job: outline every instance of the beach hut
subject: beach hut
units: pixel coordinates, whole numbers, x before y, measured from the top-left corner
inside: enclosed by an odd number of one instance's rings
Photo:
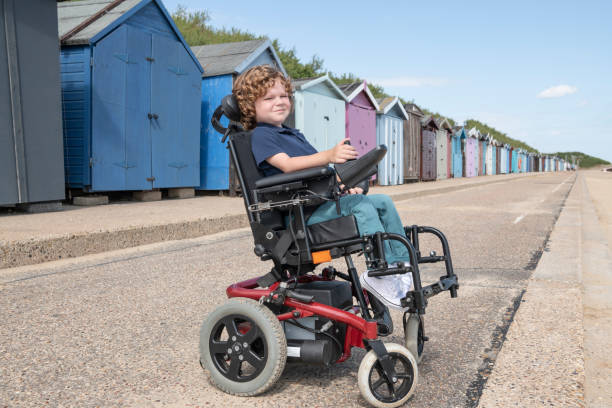
[[[5,0],[0,2],[0,31],[2,35],[0,42],[0,90],[0,126],[2,132],[0,139],[0,205],[10,205],[63,200],[65,196],[60,87],[59,50],[57,39],[58,26],[56,4],[45,0],[25,1]]]
[[[378,104],[368,87],[366,81],[342,85],[339,87],[343,92],[347,98],[346,111],[346,137],[351,138],[351,143],[355,148],[360,156],[368,152],[376,146],[376,113],[379,109]]]
[[[421,120],[422,131],[421,148],[421,181],[431,181],[436,179],[437,173],[437,159],[436,138],[436,134],[439,129],[433,116],[429,115]]]
[[[294,110],[285,122],[287,126],[299,129],[310,143],[319,151],[328,150],[342,141],[345,137],[346,111],[346,98],[344,94],[328,76],[328,74],[320,77],[292,80],[294,91]]]
[[[511,150],[512,160],[511,158],[512,173],[518,173],[519,171],[519,149],[517,148],[513,148],[512,146]]]
[[[451,140],[452,152],[452,177],[457,178],[463,177],[463,162],[464,164],[463,155],[464,157],[463,146],[464,142],[467,136],[463,127],[454,127]]]
[[[487,134],[486,145],[486,159],[485,157],[486,164],[485,162],[486,175],[493,175],[494,173],[494,161],[493,140],[491,136]]]
[[[452,128],[446,119],[442,118],[436,120],[436,124],[438,128],[436,132],[436,146],[437,168],[437,179],[445,179],[450,177],[451,167],[451,149],[450,136],[452,132]]]
[[[482,177],[484,168],[483,163],[483,159],[484,155],[483,148],[483,141],[484,135],[479,132],[477,137],[478,143],[478,164],[477,175]]]
[[[234,195],[239,187],[237,178],[225,144],[220,142],[223,136],[212,127],[211,118],[215,110],[219,105],[223,97],[231,93],[234,81],[237,76],[252,66],[263,64],[275,66],[285,73],[284,68],[270,41],[266,39],[196,46],[190,48],[204,69],[201,78],[201,93],[200,97],[201,113],[201,123],[199,130],[200,183],[197,189],[204,190],[229,190],[230,195]],[[296,117],[301,117],[304,110],[302,106],[296,109]],[[228,125],[225,116],[222,120],[223,126]]]
[[[377,145],[383,144],[387,146],[387,153],[378,165],[378,175],[377,179],[380,185],[392,185],[403,184],[403,176],[404,172],[403,167],[403,136],[404,124],[409,118],[407,113],[401,104],[398,97],[383,98],[378,101],[379,107],[377,114]]]
[[[507,174],[508,172],[507,168],[508,166],[508,158],[507,145],[505,144],[500,144],[500,155],[499,159],[500,163],[500,169],[499,173],[502,174]]]
[[[62,102],[64,113],[65,167],[67,186],[91,191],[149,190],[157,188],[194,187],[200,185],[200,97],[202,68],[186,43],[160,0],[126,0],[122,2],[107,0],[86,0],[75,2],[62,2],[57,4],[61,50]]]
[[[487,141],[488,135],[481,132],[479,139],[479,176],[486,175],[487,147]]]
[[[495,174],[501,174],[502,165],[501,161],[502,151],[503,148],[501,143],[499,141],[495,141]]]
[[[468,136],[465,141],[465,177],[474,177],[478,175],[479,147],[479,136],[480,134],[478,130],[473,128],[468,132]]]
[[[418,106],[412,103],[404,104],[404,108],[408,115],[409,119],[404,122],[403,161],[404,177],[404,181],[418,181],[420,177],[421,131],[421,120],[424,115]]]
[[[496,173],[496,165],[497,161],[496,152],[496,141],[492,138],[489,139],[488,152],[488,161],[489,167],[487,173],[489,175],[495,175]]]

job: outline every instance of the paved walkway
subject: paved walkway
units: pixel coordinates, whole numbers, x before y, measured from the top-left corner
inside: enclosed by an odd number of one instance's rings
[[[235,198],[212,196],[199,196],[191,199],[170,199],[154,202],[122,202],[92,207],[63,206],[65,211],[34,214],[17,213],[0,215],[0,269],[32,264],[143,245],[163,241],[190,238],[248,226],[242,198]],[[398,200],[474,187],[479,185],[502,182],[524,177],[537,176],[537,173],[528,173],[442,180],[433,182],[405,184],[404,185],[372,188],[371,194],[383,192]]]
[[[612,266],[608,242],[612,229],[612,175],[591,171],[582,171],[579,175],[551,234],[549,243],[529,283],[479,403],[481,407],[505,407],[510,406],[533,407],[551,406],[594,407],[612,407],[612,358],[609,352],[612,347]]]

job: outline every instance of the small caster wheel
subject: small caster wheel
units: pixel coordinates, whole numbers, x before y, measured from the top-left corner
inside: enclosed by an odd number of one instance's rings
[[[253,300],[244,298],[233,298],[210,313],[204,321],[200,331],[200,363],[210,374],[211,382],[221,390],[232,395],[245,396],[254,396],[264,392],[274,385],[284,370],[287,358],[286,341],[283,329],[275,314],[265,306]]]
[[[370,350],[365,356],[360,364],[358,374],[358,383],[359,389],[364,399],[374,407],[385,408],[399,407],[408,401],[413,394],[418,380],[418,368],[415,359],[410,351],[401,345],[393,343],[384,344],[393,362],[395,371],[397,376],[395,383],[391,379],[387,380],[384,376],[382,368],[374,351]]]
[[[424,344],[427,339],[424,334],[424,316],[416,314],[410,314],[406,313],[404,316],[404,335],[405,347],[408,348],[415,358],[418,364],[420,363],[423,357],[424,349]]]

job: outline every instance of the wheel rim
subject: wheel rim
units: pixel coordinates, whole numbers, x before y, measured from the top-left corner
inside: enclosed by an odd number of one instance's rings
[[[404,355],[397,353],[388,353],[392,360],[398,381],[395,383],[385,378],[382,367],[378,361],[371,367],[368,379],[368,383],[370,390],[376,399],[382,402],[389,403],[398,401],[405,397],[407,393],[411,390],[414,379],[414,373],[412,365],[409,359]]]
[[[262,372],[266,365],[268,357],[268,348],[265,336],[254,321],[245,316],[236,314],[226,316],[216,323],[210,335],[209,344],[210,355],[216,368],[224,377],[237,382],[246,382],[252,380]]]
[[[421,356],[423,353],[425,341],[424,338],[423,321],[419,317],[419,324],[417,340],[417,346],[418,356]]]

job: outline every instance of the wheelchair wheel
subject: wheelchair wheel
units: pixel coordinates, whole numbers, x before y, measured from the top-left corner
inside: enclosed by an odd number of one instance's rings
[[[241,396],[251,396],[261,394],[273,386],[283,372],[287,360],[286,339],[282,326],[275,315],[265,306],[253,300],[244,298],[234,298],[217,308],[204,320],[200,332],[200,360],[202,367],[208,371],[213,384],[226,393]]]
[[[413,355],[418,363],[420,363],[423,357],[425,340],[424,333],[424,316],[416,314],[409,314],[407,318],[405,313],[404,318],[404,334],[405,346]]]
[[[391,408],[403,405],[413,395],[418,379],[418,368],[415,359],[409,350],[398,344],[390,343],[385,345],[387,351],[393,360],[394,366],[397,376],[397,382],[393,383],[388,381],[384,378],[381,366],[374,351],[370,350],[363,359],[360,365],[358,373],[358,385],[361,393],[365,400],[373,406],[381,408]]]

